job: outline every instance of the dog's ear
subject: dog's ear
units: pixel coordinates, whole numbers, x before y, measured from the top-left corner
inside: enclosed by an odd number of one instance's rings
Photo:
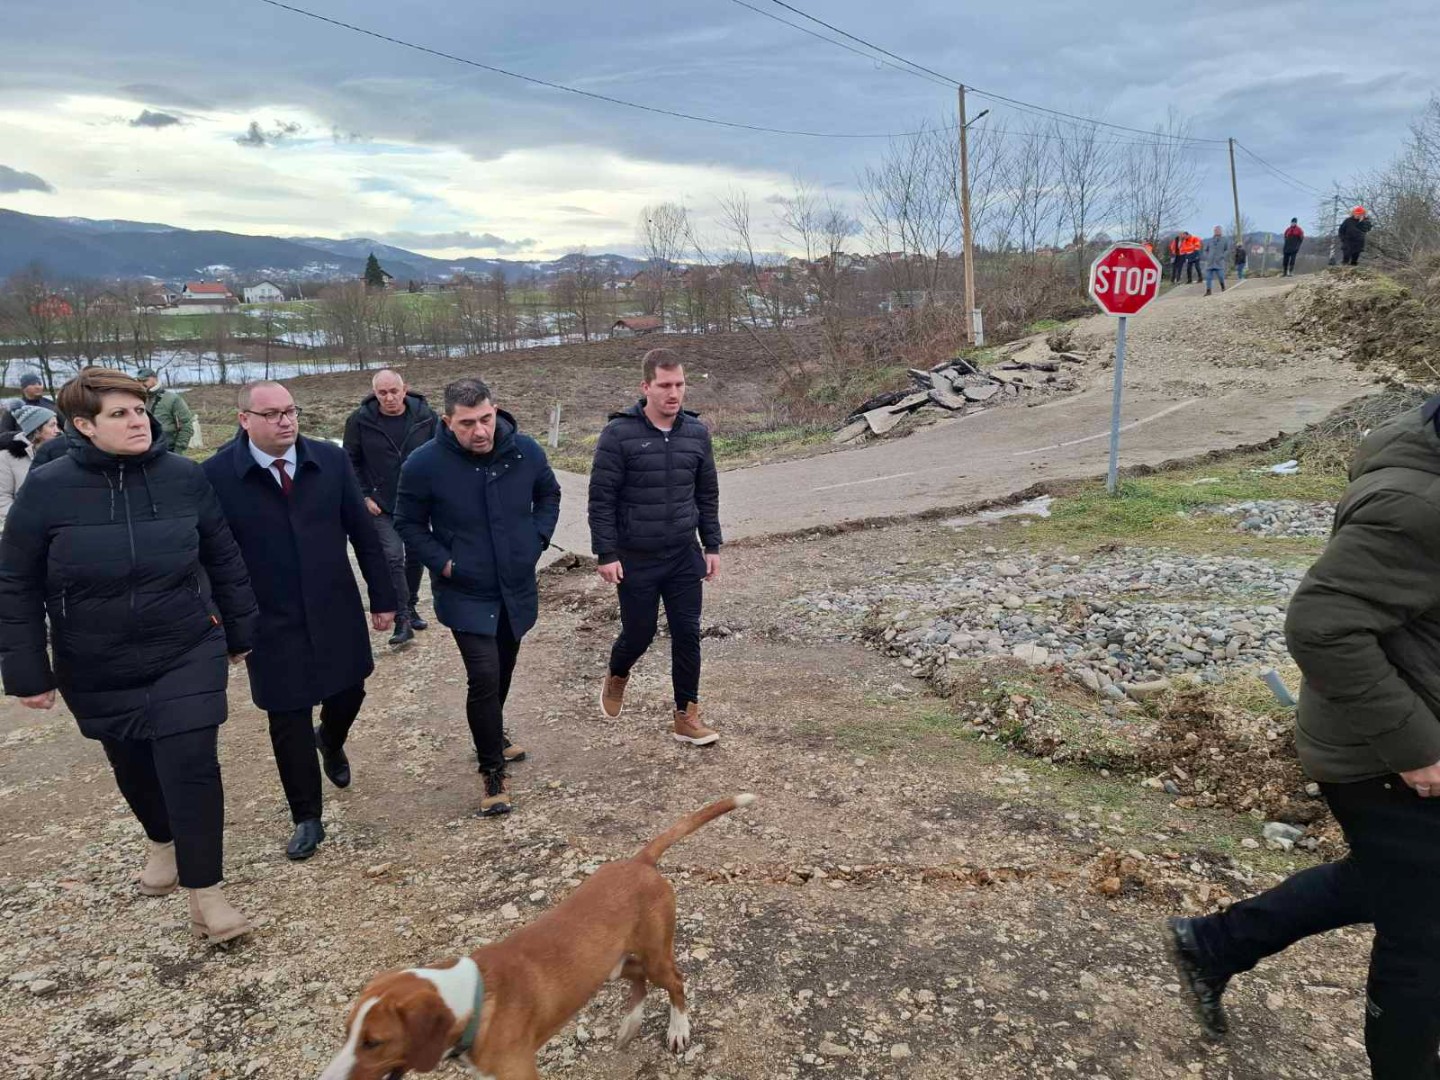
[[[449,1036],[454,1023],[452,1014],[437,992],[416,994],[398,1010],[406,1032],[405,1067],[418,1072],[430,1072],[437,1068],[444,1055],[450,1048]]]

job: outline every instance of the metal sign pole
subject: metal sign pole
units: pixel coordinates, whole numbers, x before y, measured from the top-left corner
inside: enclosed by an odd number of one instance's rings
[[[1124,364],[1126,344],[1127,318],[1121,315],[1118,319],[1115,356],[1113,398],[1109,461],[1107,481],[1107,494],[1116,495],[1118,479],[1118,457],[1121,421]]]

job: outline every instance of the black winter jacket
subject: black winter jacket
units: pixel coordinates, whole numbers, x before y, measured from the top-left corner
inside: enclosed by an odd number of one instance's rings
[[[438,418],[423,395],[411,391],[406,394],[406,425],[399,445],[390,439],[380,421],[379,403],[374,394],[368,396],[346,421],[343,444],[360,484],[363,496],[373,499],[386,513],[394,513],[401,467],[412,451],[433,439],[440,425]]]
[[[660,432],[643,413],[644,401],[613,415],[597,442],[589,485],[588,514],[593,550],[602,565],[625,555],[663,555],[694,545],[697,532],[706,553],[717,553],[723,543],[719,517],[719,488],[710,433],[694,412],[682,411],[670,433]]]
[[[1343,220],[1339,228],[1338,235],[1344,252],[1360,252],[1364,250],[1366,243],[1366,234],[1373,228],[1373,223],[1367,219],[1357,218],[1352,215]]]
[[[166,451],[153,420],[155,443],[143,454],[122,456],[104,453],[83,437],[72,436],[67,456],[29,474],[10,512],[0,544],[0,669],[8,695],[28,697],[58,688],[88,738],[151,739],[221,723],[225,719],[226,652],[243,652],[253,646],[258,612],[244,564],[212,488],[198,464]],[[54,667],[46,648],[46,616],[51,626]]]

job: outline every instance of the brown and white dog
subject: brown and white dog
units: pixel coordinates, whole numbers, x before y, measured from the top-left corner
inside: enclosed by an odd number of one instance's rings
[[[537,1080],[536,1053],[609,979],[625,978],[631,986],[627,1012],[619,1028],[617,1042],[622,1047],[640,1032],[649,982],[664,988],[670,998],[669,1048],[678,1053],[690,1043],[690,1022],[683,981],[674,963],[675,900],[673,890],[655,866],[666,850],[710,821],[754,801],[754,795],[742,794],[712,804],[677,823],[628,860],[605,864],[559,905],[503,940],[441,965],[380,974],[365,987],[348,1015],[346,1043],[321,1075],[320,1080],[398,1080],[409,1071],[431,1072],[447,1057],[458,1056],[476,1076],[493,1080]],[[483,995],[478,1025],[472,1023],[475,1004]]]

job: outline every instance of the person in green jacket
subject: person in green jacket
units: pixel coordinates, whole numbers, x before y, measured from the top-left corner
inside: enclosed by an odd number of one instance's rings
[[[194,414],[183,396],[172,390],[158,388],[158,373],[152,368],[141,368],[136,375],[146,388],[149,395],[148,406],[149,410],[159,423],[172,452],[183,454],[193,438],[195,429]]]
[[[1298,757],[1344,831],[1349,857],[1302,871],[1269,891],[1206,918],[1169,920],[1166,942],[1202,1024],[1211,1036],[1223,1036],[1228,1026],[1221,999],[1230,978],[1307,936],[1348,925],[1375,925],[1367,990],[1365,1040],[1374,1080],[1440,1079],[1440,708],[1440,396],[1371,432],[1353,460],[1348,488],[1337,508],[1332,538],[1290,601],[1286,625],[1288,647],[1303,676],[1296,731]]]

